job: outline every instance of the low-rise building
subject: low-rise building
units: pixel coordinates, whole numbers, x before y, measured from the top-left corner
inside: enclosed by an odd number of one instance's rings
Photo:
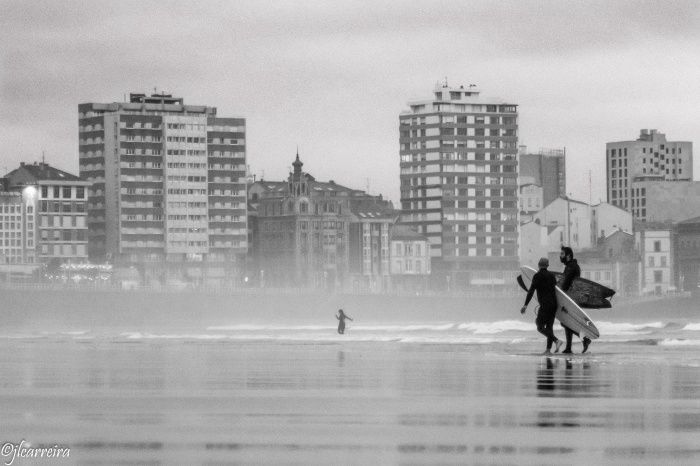
[[[680,222],[675,225],[676,279],[680,289],[684,291],[700,292],[700,217],[695,217]]]
[[[530,183],[530,184],[521,185],[520,192],[519,202],[521,214],[531,214],[540,210],[544,207],[543,202],[543,190],[542,186]]]
[[[422,291],[426,289],[428,277],[431,273],[431,263],[429,241],[427,237],[419,233],[407,225],[395,224],[392,230],[390,243],[391,259],[391,273],[393,288],[400,291]]]
[[[387,206],[375,205],[357,209],[353,213],[353,218],[350,223],[349,252],[349,270],[353,284],[353,291],[385,292],[389,290],[391,285],[389,237],[393,225],[398,218],[398,212]]]
[[[363,218],[359,213],[383,211],[391,208],[391,203],[375,196],[337,184],[332,180],[323,183],[302,170],[302,163],[297,154],[293,169],[286,182],[273,182],[261,181],[253,183],[249,190],[249,201],[256,206],[256,230],[258,234],[253,248],[259,255],[256,259],[259,269],[254,273],[263,286],[284,286],[333,289],[348,286],[351,276],[351,259],[360,260],[354,256],[361,254],[363,258],[357,270],[361,275],[376,270],[378,275],[369,280],[381,279],[383,267],[382,249],[387,250],[388,229],[384,224],[393,222],[388,218]],[[358,231],[362,231],[362,241],[357,241],[355,253],[351,257],[350,228],[353,223],[361,224]],[[379,240],[373,249],[372,242],[373,229]],[[365,242],[365,231],[369,231],[369,239]],[[373,250],[377,253],[376,262],[372,258]],[[364,259],[364,253],[370,254],[367,263]]]
[[[90,183],[76,176],[43,163],[29,164],[21,163],[20,167],[6,174],[6,188],[10,191],[21,193],[23,205],[26,211],[25,228],[25,245],[27,249],[26,262],[33,261],[57,265],[63,263],[81,263],[87,261],[88,228],[87,221],[87,204],[88,200],[87,189]]]
[[[673,247],[673,228],[671,224],[640,222],[635,225],[635,240],[642,264],[640,293],[645,294],[663,294],[676,289],[674,280]]]

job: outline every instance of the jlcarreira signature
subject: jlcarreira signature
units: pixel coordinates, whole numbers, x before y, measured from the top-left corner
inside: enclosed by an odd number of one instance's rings
[[[50,446],[42,445],[35,446],[25,440],[16,443],[10,442],[4,442],[0,450],[0,454],[5,459],[4,466],[11,466],[17,458],[26,459],[33,459],[44,458],[48,459],[57,458],[66,458],[70,457],[70,448],[57,445]]]

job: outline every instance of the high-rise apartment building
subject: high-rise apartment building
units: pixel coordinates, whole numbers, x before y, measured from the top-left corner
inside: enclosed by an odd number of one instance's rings
[[[542,205],[545,206],[552,202],[559,197],[566,197],[566,156],[565,149],[541,149],[536,153],[528,153],[526,146],[519,146],[519,172],[522,186],[533,184],[542,187]]]
[[[199,263],[242,264],[247,248],[245,118],[219,118],[215,107],[184,104],[183,99],[166,94],[131,94],[128,102],[102,103],[87,103],[79,105],[80,175],[91,182],[88,212],[90,231],[90,257],[94,260],[112,260],[118,263]],[[207,272],[223,278],[223,270],[206,266]]]
[[[500,99],[482,97],[475,85],[450,87],[446,83],[435,87],[432,98],[408,103],[410,109],[400,114],[400,166],[402,222],[415,227],[429,239],[433,274],[443,274],[452,287],[481,283],[501,283],[504,279],[504,271],[514,271],[518,265],[518,208],[517,204],[518,152],[518,120],[517,105]]]
[[[606,165],[608,202],[633,213],[635,217],[641,219],[645,217],[642,212],[646,207],[640,203],[642,196],[638,194],[640,187],[633,187],[633,182],[640,181],[692,181],[693,174],[692,142],[685,142],[667,141],[665,134],[661,133],[654,129],[650,130],[642,129],[639,138],[634,141],[611,142],[606,144]]]

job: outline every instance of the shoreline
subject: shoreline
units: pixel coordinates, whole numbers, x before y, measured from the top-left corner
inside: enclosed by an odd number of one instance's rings
[[[49,290],[3,289],[2,294],[4,299],[0,311],[1,325],[5,330],[28,331],[39,329],[73,330],[77,328],[92,330],[108,329],[133,331],[154,329],[177,330],[203,329],[208,327],[240,323],[255,324],[292,323],[298,325],[316,325],[336,322],[333,315],[341,308],[361,322],[463,322],[513,320],[522,319],[518,311],[524,299],[524,293],[512,296],[493,297],[413,296],[327,294],[223,294],[213,295],[201,292],[99,291]],[[633,322],[643,320],[667,320],[700,321],[700,307],[694,297],[675,297],[627,303],[613,301],[613,309],[585,310],[593,321]]]

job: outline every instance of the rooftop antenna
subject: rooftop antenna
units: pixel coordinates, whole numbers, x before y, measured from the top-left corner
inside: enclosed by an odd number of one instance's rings
[[[42,164],[45,164],[45,152],[46,151],[42,150]]]
[[[444,87],[448,87],[448,81],[447,76],[445,76],[444,81]]]
[[[370,179],[368,176],[366,179],[366,186],[367,194],[370,194]]]

